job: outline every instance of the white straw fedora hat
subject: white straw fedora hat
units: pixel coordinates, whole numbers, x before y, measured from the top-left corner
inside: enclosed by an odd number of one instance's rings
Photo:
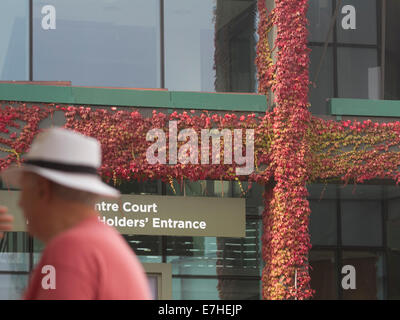
[[[119,191],[102,182],[101,179],[97,173],[97,169],[101,166],[101,147],[99,142],[95,139],[81,134],[71,130],[57,127],[44,130],[36,136],[32,143],[30,150],[26,155],[24,163],[20,166],[13,165],[1,172],[1,176],[5,183],[19,188],[20,177],[22,172],[27,171],[35,173],[52,181],[64,186],[100,195],[106,197],[116,198],[119,197]]]

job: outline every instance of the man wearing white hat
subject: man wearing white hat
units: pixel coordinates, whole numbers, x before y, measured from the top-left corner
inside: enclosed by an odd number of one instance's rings
[[[19,203],[27,220],[27,229],[30,234],[46,244],[40,261],[34,271],[24,295],[26,299],[150,299],[150,292],[145,274],[142,266],[130,247],[116,230],[99,221],[98,213],[94,210],[95,203],[99,196],[103,197],[118,198],[119,192],[101,181],[97,171],[101,164],[101,147],[97,140],[63,128],[52,128],[39,133],[33,142],[22,166],[12,166],[1,173],[4,183],[19,187],[21,191]]]

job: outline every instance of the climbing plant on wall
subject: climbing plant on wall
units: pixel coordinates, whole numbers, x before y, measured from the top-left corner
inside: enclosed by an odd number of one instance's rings
[[[263,221],[262,255],[266,265],[262,273],[262,298],[267,299],[310,299],[313,294],[310,284],[308,254],[311,247],[308,227],[310,211],[307,195],[306,184],[315,181],[342,181],[346,183],[361,183],[373,179],[391,179],[400,183],[400,122],[377,123],[370,120],[360,121],[329,121],[312,116],[309,111],[308,96],[309,76],[309,50],[307,46],[307,0],[275,0],[275,8],[269,12],[265,6],[265,0],[258,0],[259,16],[257,54],[256,62],[258,73],[259,92],[263,94],[273,93],[274,108],[263,115],[229,113],[221,114],[205,111],[183,110],[170,113],[155,111],[149,116],[143,116],[139,109],[123,107],[97,108],[87,106],[46,103],[35,104],[15,101],[0,101],[0,149],[5,155],[0,161],[0,170],[12,164],[20,164],[34,137],[40,131],[39,124],[46,119],[51,119],[57,113],[65,114],[66,127],[96,138],[101,142],[103,162],[99,172],[104,179],[115,184],[128,180],[160,179],[168,183],[174,180],[246,180],[265,185]],[[153,142],[147,141],[146,136],[151,129],[160,128],[168,135],[168,121],[177,121],[178,130],[192,128],[200,135],[200,129],[254,129],[255,134],[254,147],[254,172],[246,176],[238,176],[235,171],[236,165],[213,164],[149,163],[146,158],[146,151]],[[269,41],[269,36],[274,27],[276,36],[273,45]],[[222,160],[224,151],[221,143],[220,155]]]
[[[266,12],[265,1],[259,0],[258,5],[260,18],[257,60],[259,87],[259,92],[266,94],[272,92],[274,96],[274,109],[271,116],[273,129],[271,148],[272,173],[274,182],[264,195],[265,199],[263,246],[263,255],[266,265],[262,275],[263,287],[263,298],[268,299],[307,299],[312,297],[313,291],[310,287],[308,252],[311,247],[308,228],[310,210],[305,185],[314,181],[353,183],[360,183],[373,179],[391,179],[399,183],[400,174],[399,170],[400,162],[399,146],[400,142],[400,125],[399,121],[388,123],[378,123],[370,120],[360,121],[328,121],[312,116],[308,109],[308,88],[309,50],[307,46],[307,21],[306,16],[308,5],[307,0],[292,1],[288,0],[275,0],[275,8],[270,12]],[[276,28],[276,37],[272,51],[268,38],[273,26]],[[275,63],[271,54],[275,49]]]

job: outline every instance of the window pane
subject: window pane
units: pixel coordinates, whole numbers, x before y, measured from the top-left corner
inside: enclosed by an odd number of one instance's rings
[[[322,200],[320,201],[310,201],[311,216],[310,217],[310,226],[311,242],[313,246],[318,245],[337,245],[337,233],[336,222],[337,218],[336,214],[337,208],[335,200]]]
[[[29,271],[29,254],[28,237],[27,233],[23,232],[6,232],[3,237],[0,241],[0,271]]]
[[[325,42],[328,34],[331,21],[332,13],[332,0],[309,0],[309,7],[307,13],[308,18],[309,22],[309,42]],[[333,32],[332,31],[330,36],[329,41],[332,41]]]
[[[140,181],[142,182],[134,181],[124,181],[117,185],[116,187],[121,193],[122,194],[129,194],[152,195],[160,195],[161,193],[161,181],[159,180],[149,180],[147,181]]]
[[[264,209],[263,197],[264,193],[265,186],[253,182],[250,189],[249,190],[245,189],[246,195],[246,213],[248,214],[261,215]],[[237,181],[233,183],[234,190],[235,190],[235,185],[237,185]],[[234,196],[236,197],[236,195],[234,191]],[[244,185],[243,188],[245,188]],[[241,196],[240,193],[239,196]]]
[[[67,1],[61,0],[34,0],[33,20],[34,62],[34,80],[71,80],[73,85],[155,88],[160,86],[159,9],[159,0],[117,0],[113,1],[103,0],[88,0],[84,1],[74,0]],[[55,8],[55,29],[46,29],[51,23],[51,14],[46,11],[42,12],[48,4]]]
[[[388,210],[387,231],[387,245],[393,250],[400,253],[400,199],[393,200],[388,200]]]
[[[381,200],[384,196],[385,189],[383,185],[348,185],[344,187],[339,185],[340,198],[343,199],[354,200],[358,199],[359,200]]]
[[[334,252],[328,251],[317,251],[311,250],[309,256],[309,261],[312,268],[310,271],[311,283],[311,288],[316,291],[312,299],[318,300],[337,299],[337,273],[336,268],[335,257]]]
[[[0,274],[0,300],[20,300],[23,294],[26,287],[27,287],[29,275],[27,274],[16,275],[8,274]]]
[[[224,92],[234,91],[247,92],[255,91],[256,76],[254,63],[256,40],[255,34],[256,0],[167,0],[165,4],[165,75],[166,87],[170,90]]]
[[[182,182],[175,180],[173,180],[172,183],[166,183],[166,194],[172,196],[198,196],[211,197],[215,196],[220,197],[222,196],[222,190],[226,191],[228,182],[224,182],[216,187],[220,189],[215,190],[214,181],[198,180],[200,181],[189,181],[185,180]],[[224,193],[224,197],[229,197],[231,192]]]
[[[400,300],[400,271],[399,273],[400,267],[400,248],[395,248],[397,249],[392,249],[388,250],[387,261],[387,276],[388,278],[387,283],[388,289],[388,299]]]
[[[380,69],[378,66],[378,60],[377,49],[356,48],[338,47],[338,87],[339,97],[344,98],[349,98],[380,99]]]
[[[219,279],[173,278],[172,285],[173,300],[251,300],[256,300],[260,299],[260,294],[261,290],[260,285],[260,281],[256,280],[230,279]]]
[[[377,7],[376,0],[343,0],[340,9],[337,21],[337,38],[338,42],[360,44],[377,44]]]
[[[380,201],[369,201],[371,200],[355,201],[346,200],[341,202],[342,233],[342,241],[343,245],[366,246],[382,246],[382,238],[381,203]]]
[[[343,251],[343,265],[350,265],[355,268],[356,276],[356,289],[351,289],[343,290],[343,300],[380,300],[384,299],[383,292],[383,282],[384,278],[383,261],[383,256],[381,253],[365,252],[349,252]]]
[[[386,0],[386,23],[385,30],[386,28],[385,45],[385,99],[390,100],[400,100],[400,51],[399,40],[400,22],[399,18],[400,10],[400,2],[397,0]]]
[[[320,200],[337,199],[337,185],[333,184],[326,184],[328,185],[320,184],[310,184],[306,187],[309,193],[309,197],[307,198],[314,200]]]
[[[0,4],[0,80],[29,80],[29,0],[2,0]]]
[[[383,186],[384,193],[385,195],[385,199],[390,199],[388,200],[395,198],[400,198],[400,186],[398,185],[386,185],[388,186]]]
[[[204,237],[167,237],[167,262],[172,263],[172,273],[176,275],[220,275],[233,276],[231,275],[259,276],[262,268],[261,255],[261,220],[251,220],[246,223],[246,238],[226,238]]]
[[[142,263],[159,263],[163,261],[161,257],[162,253],[161,236],[134,235],[122,235],[136,254]]]
[[[34,267],[39,263],[40,259],[45,248],[45,244],[38,239],[37,238],[33,238],[33,263]]]
[[[322,46],[313,46],[310,55],[310,70],[309,68],[310,79],[313,83],[309,86],[309,97],[311,105],[311,112],[314,114],[329,114],[329,109],[327,99],[334,97],[333,86],[333,51],[331,47],[328,47],[323,57],[324,50]],[[322,58],[322,63],[320,66],[321,60]]]

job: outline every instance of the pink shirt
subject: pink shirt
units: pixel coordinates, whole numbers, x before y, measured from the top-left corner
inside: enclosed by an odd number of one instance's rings
[[[122,237],[114,228],[110,227],[99,221],[97,216],[86,219],[74,227],[54,237],[47,245],[38,264],[32,274],[29,285],[24,295],[24,299],[75,299],[126,300],[130,299],[145,300],[151,297],[146,275],[142,266],[133,251]],[[50,272],[46,265],[53,266],[55,271],[55,290],[45,285],[48,289],[43,288],[42,283],[43,278],[45,283],[50,284]]]

